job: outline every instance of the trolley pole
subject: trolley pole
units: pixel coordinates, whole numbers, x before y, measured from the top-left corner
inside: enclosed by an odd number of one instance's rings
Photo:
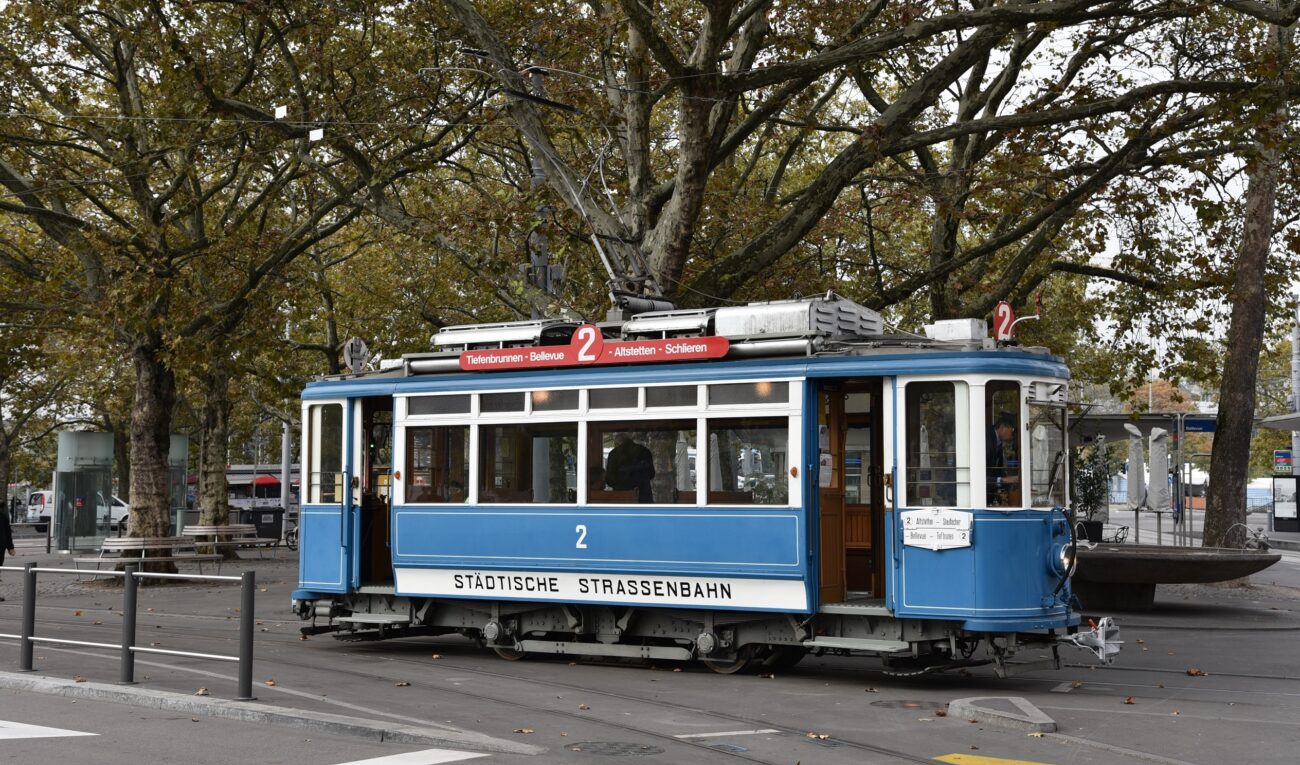
[[[240,637],[238,672],[238,688],[236,700],[249,701],[256,699],[252,694],[252,673],[254,638],[255,611],[254,597],[256,585],[255,584],[255,571],[244,571],[241,578],[241,604],[239,629]]]
[[[25,564],[24,577],[24,597],[22,609],[21,643],[20,648],[20,672],[34,672],[33,661],[34,645],[33,641],[36,609],[36,583],[37,579],[34,562],[29,561]]]
[[[123,619],[120,652],[120,672],[119,683],[124,684],[134,684],[134,651],[137,629],[137,609],[138,581],[135,575],[138,569],[138,564],[130,564],[125,567],[124,584]]]

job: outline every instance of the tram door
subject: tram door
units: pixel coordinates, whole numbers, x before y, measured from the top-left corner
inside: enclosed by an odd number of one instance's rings
[[[883,596],[883,551],[878,549],[883,530],[883,473],[881,433],[881,380],[844,381],[823,385],[818,396],[818,410],[820,565],[820,602],[826,603],[866,597],[878,598]]]
[[[845,430],[844,409],[845,398],[843,386],[837,384],[824,384],[818,395],[818,481],[820,544],[820,574],[819,603],[840,602],[846,600],[847,588],[845,573],[845,531],[844,459],[843,450]]]
[[[393,397],[370,397],[361,400],[359,413],[358,466],[354,480],[353,502],[357,510],[358,536],[356,568],[357,578],[362,585],[390,585],[393,579],[390,544],[391,532],[391,495],[393,416]]]

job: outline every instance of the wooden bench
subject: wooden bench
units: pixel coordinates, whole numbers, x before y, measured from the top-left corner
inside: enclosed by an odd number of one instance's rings
[[[229,524],[225,525],[191,525],[183,527],[182,536],[191,540],[191,544],[209,546],[216,548],[225,547],[238,548],[245,547],[257,549],[260,558],[264,548],[271,547],[275,556],[275,549],[280,543],[280,539],[258,537],[256,526],[252,524]]]
[[[105,562],[115,566],[131,562],[196,562],[202,574],[202,563],[215,561],[220,574],[221,558],[220,554],[203,554],[196,551],[194,540],[187,537],[175,537],[148,538],[140,537],[112,537],[104,539],[98,556],[73,558],[74,568],[79,570],[82,563],[93,564],[98,571]],[[161,553],[155,556],[148,553]]]

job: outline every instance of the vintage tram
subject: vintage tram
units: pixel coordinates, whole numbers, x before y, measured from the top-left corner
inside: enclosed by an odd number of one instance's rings
[[[992,662],[1000,675],[1030,667],[1059,666],[1058,642],[1081,639],[1070,587],[1075,545],[1065,507],[1067,367],[1042,349],[998,346],[979,320],[937,322],[922,336],[889,331],[877,313],[831,294],[822,297],[702,310],[650,312],[600,326],[555,320],[449,327],[434,336],[435,352],[408,355],[384,370],[317,380],[304,390],[300,579],[292,605],[313,631],[357,638],[457,633],[480,640],[506,659],[538,653],[699,660],[718,672],[791,664],[810,651],[879,654],[889,672],[914,673]]]

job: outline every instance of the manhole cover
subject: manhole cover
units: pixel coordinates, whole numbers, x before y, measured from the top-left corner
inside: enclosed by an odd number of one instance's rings
[[[622,742],[580,742],[565,747],[570,751],[590,754],[610,756],[623,756],[654,755],[663,753],[664,749],[656,746]]]
[[[708,747],[719,751],[736,754],[750,751],[744,747],[722,743],[716,743],[714,744],[709,744]]]
[[[880,700],[869,703],[874,707],[893,709],[929,709],[944,708],[948,704],[941,702],[933,702],[921,700]]]

